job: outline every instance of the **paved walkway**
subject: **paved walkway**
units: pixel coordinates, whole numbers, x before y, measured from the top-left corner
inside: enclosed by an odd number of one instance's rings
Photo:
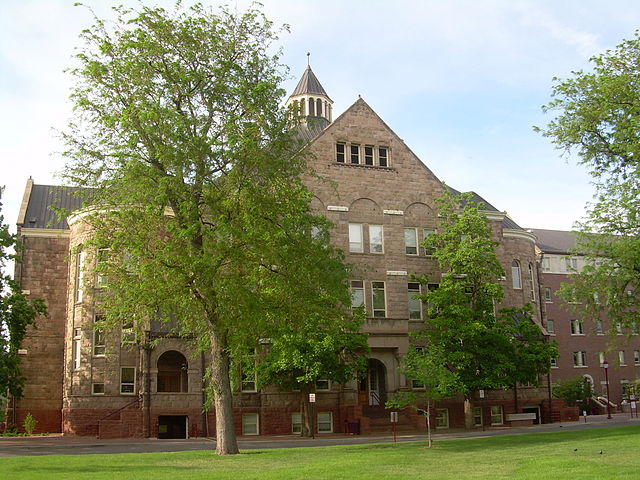
[[[207,438],[198,438],[182,440],[167,440],[134,438],[128,439],[98,439],[94,437],[63,436],[59,433],[46,436],[22,437],[0,437],[0,457],[44,455],[136,453],[202,450],[215,449],[215,439]],[[433,434],[434,441],[449,439],[559,431],[560,429],[571,430],[633,425],[640,426],[640,419],[636,418],[631,419],[629,414],[614,414],[612,419],[607,419],[606,415],[589,416],[586,421],[557,423],[518,428],[493,428],[485,430],[437,432]],[[290,448],[312,446],[350,445],[373,443],[385,443],[394,442],[391,434],[384,436],[351,436],[334,434],[317,436],[313,439],[290,435],[282,436],[238,437],[240,450],[274,448]],[[404,434],[396,436],[398,442],[426,441],[426,434]]]

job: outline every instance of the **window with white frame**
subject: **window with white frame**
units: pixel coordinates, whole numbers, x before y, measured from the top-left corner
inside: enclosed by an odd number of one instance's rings
[[[417,255],[418,253],[417,233],[417,229],[412,227],[412,228],[404,228],[405,249],[405,253],[409,255]]]
[[[373,166],[374,164],[374,147],[370,145],[365,145],[364,148],[364,164],[369,166]]]
[[[385,286],[385,282],[375,281],[371,282],[372,292],[372,309],[373,317],[379,317],[381,318],[386,317],[386,303]]]
[[[336,143],[336,162],[341,163],[345,163],[346,157],[346,145],[343,143]]]
[[[595,329],[597,334],[600,335],[604,334],[604,330],[602,321],[600,320],[596,320],[595,323]]]
[[[93,332],[93,356],[104,356],[106,348],[105,345],[105,335],[104,331],[100,328],[95,328]]]
[[[332,412],[319,412],[317,415],[317,429],[318,433],[332,433],[333,429],[332,418]]]
[[[389,165],[389,149],[386,147],[379,147],[378,150],[378,165],[381,167],[388,167]]]
[[[498,406],[491,406],[491,425],[495,426],[496,425],[502,425],[503,423],[503,409],[501,405],[496,405]]]
[[[575,351],[577,352],[573,352],[573,359],[574,367],[586,367],[587,365],[586,356],[586,352],[584,351]]]
[[[551,319],[547,319],[546,323],[546,327],[547,331],[550,335],[555,335],[555,321]]]
[[[550,359],[550,367],[553,368],[558,368],[557,361],[557,357],[556,359],[555,357]]]
[[[294,434],[300,434],[302,431],[302,424],[301,413],[299,412],[294,412],[291,414],[292,432]]]
[[[315,387],[317,391],[329,391],[331,386],[330,381],[331,380],[325,379],[317,379],[315,382]]]
[[[81,339],[82,337],[81,332],[81,328],[74,328],[73,331],[72,354],[73,369],[79,369],[81,360]]]
[[[75,299],[76,303],[80,303],[83,301],[84,287],[84,273],[86,253],[83,251],[81,251],[76,254],[76,280],[75,284],[76,292]]]
[[[349,252],[355,252],[360,253],[364,251],[363,237],[362,228],[362,224],[350,223],[348,227],[349,229]]]
[[[637,322],[632,322],[631,325],[631,331],[632,335],[638,335],[638,326]]]
[[[97,250],[96,267],[96,273],[95,286],[98,288],[102,288],[106,286],[107,282],[107,277],[104,271],[105,265],[109,258],[110,249],[106,248],[101,248]]]
[[[634,365],[636,366],[640,366],[640,350],[634,350]]]
[[[436,429],[445,429],[449,428],[449,413],[447,408],[440,408],[436,410]]]
[[[242,413],[242,435],[259,435],[259,417],[258,413]]]
[[[546,257],[545,256],[542,260],[542,271],[545,272],[550,272],[551,270],[551,265],[550,258]]]
[[[360,164],[360,145],[356,144],[351,144],[350,147],[350,163],[353,164]]]
[[[351,298],[352,308],[354,309],[364,307],[364,282],[361,280],[353,280],[350,282]]]
[[[478,427],[483,425],[483,408],[481,407],[474,407],[473,411],[474,425],[474,426]]]
[[[255,364],[255,349],[251,348],[248,353],[242,360],[242,367],[241,372],[242,376],[241,381],[241,392],[257,392],[257,386]]]
[[[121,345],[127,345],[135,343],[136,338],[133,319],[122,324],[121,331]]]
[[[104,395],[105,393],[105,384],[101,382],[99,383],[92,383],[92,395]]]
[[[536,301],[535,288],[535,281],[533,265],[530,262],[528,265],[528,270],[530,282],[530,294],[531,300],[535,302]]]
[[[584,325],[582,321],[578,319],[575,319],[571,320],[571,334],[574,335],[584,335]]]
[[[408,296],[409,318],[412,319],[422,319],[422,301],[415,297],[420,294],[420,283],[416,282],[408,282]]]
[[[622,325],[620,323],[616,323],[615,327],[616,329],[616,334],[619,335],[623,335]]]
[[[430,236],[436,233],[436,230],[432,228],[424,228],[423,231],[423,241],[426,242]],[[435,248],[431,246],[427,247],[424,247],[424,251],[425,255],[429,256],[434,254],[433,253],[435,252]]]
[[[573,257],[566,257],[565,259],[565,263],[566,271],[569,272],[577,272],[578,267],[577,266],[577,258]]]
[[[136,371],[135,367],[121,367],[120,384],[120,393],[126,395],[131,395],[135,394],[135,389]]]
[[[605,356],[604,352],[598,352],[598,358],[600,367],[602,367],[603,364],[605,360]]]
[[[513,260],[511,267],[512,279],[512,287],[515,289],[522,289],[521,273],[521,269],[520,264],[517,260]]]
[[[544,292],[545,302],[548,303],[552,303],[552,292],[550,287],[544,287]]]
[[[625,350],[621,350],[618,353],[619,366],[626,366]]]
[[[384,253],[383,236],[383,225],[369,225],[369,245],[371,253]]]
[[[631,384],[629,380],[624,379],[620,381],[622,393],[622,398],[626,400],[630,399],[630,394]]]

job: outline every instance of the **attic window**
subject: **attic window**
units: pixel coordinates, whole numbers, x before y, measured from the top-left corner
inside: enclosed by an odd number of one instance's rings
[[[336,156],[335,161],[338,163],[371,167],[389,167],[389,148],[380,146],[368,145],[363,145],[352,143],[336,142]],[[347,151],[349,156],[347,161]]]
[[[339,163],[345,163],[345,151],[346,145],[343,143],[337,143],[336,146],[336,161]]]

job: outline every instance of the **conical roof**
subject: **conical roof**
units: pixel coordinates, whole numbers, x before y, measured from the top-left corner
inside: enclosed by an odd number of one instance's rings
[[[318,95],[323,95],[329,98],[327,94],[317,78],[309,66],[304,72],[294,91],[291,95],[291,97],[299,95],[311,94]]]

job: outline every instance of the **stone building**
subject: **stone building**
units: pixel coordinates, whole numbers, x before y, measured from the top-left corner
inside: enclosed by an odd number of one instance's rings
[[[332,242],[344,251],[348,262],[357,266],[351,284],[354,302],[364,305],[369,315],[364,326],[372,348],[366,378],[342,385],[320,380],[316,386],[317,433],[345,431],[348,419],[357,419],[362,432],[385,431],[390,427],[384,403],[394,391],[415,387],[397,371],[409,346],[409,333],[421,327],[424,313],[422,306],[411,298],[425,288],[412,280],[412,274],[427,274],[433,283],[439,282],[439,271],[433,258],[420,245],[423,239],[438,228],[438,213],[434,199],[448,189],[361,98],[333,121],[331,100],[309,67],[288,101],[306,117],[300,131],[308,143],[313,170],[327,182],[308,177],[307,184],[314,194],[313,207],[333,222]],[[89,289],[82,278],[100,258],[99,252],[75,252],[87,234],[78,214],[62,222],[54,221],[50,207],[57,205],[72,210],[80,205],[71,188],[36,185],[29,179],[18,223],[18,233],[24,245],[24,263],[17,273],[23,288],[48,301],[49,314],[25,340],[24,372],[28,380],[24,398],[17,402],[15,413],[18,422],[29,411],[39,420],[39,430],[106,437],[133,436],[181,437],[213,434],[213,413],[203,414],[203,374],[209,358],[191,350],[183,340],[171,337],[161,325],[150,324],[146,339],[161,338],[153,348],[143,348],[124,326],[121,332],[99,332],[92,327],[100,313],[94,307],[101,281],[97,277]],[[532,303],[536,323],[541,324],[542,316],[534,235],[520,227],[504,213],[474,194],[485,206],[504,271],[504,305],[517,306]],[[238,387],[235,399],[236,425],[238,434],[285,434],[300,431],[299,394],[270,388],[256,392],[256,382],[246,378]],[[549,420],[549,389],[523,386],[516,391],[480,392],[475,400],[475,426],[507,425],[520,420],[512,414],[533,413],[537,420]],[[458,398],[439,403],[433,413],[435,426],[442,429],[464,427],[463,405]],[[423,430],[424,419],[407,410],[400,415],[401,428]]]
[[[543,287],[542,296],[546,313],[544,323],[551,339],[555,340],[559,347],[559,357],[551,364],[551,376],[553,383],[584,376],[592,383],[597,397],[601,397],[600,402],[603,411],[607,395],[607,388],[603,363],[606,359],[609,365],[608,371],[610,400],[616,407],[629,398],[627,385],[640,377],[640,338],[637,328],[627,329],[612,324],[604,317],[599,321],[585,320],[571,310],[565,301],[558,297],[557,292],[561,285],[570,281],[569,276],[575,272],[580,272],[585,265],[585,257],[576,253],[576,237],[574,233],[565,231],[534,229],[533,233],[537,236],[537,246],[541,254],[541,275]]]

